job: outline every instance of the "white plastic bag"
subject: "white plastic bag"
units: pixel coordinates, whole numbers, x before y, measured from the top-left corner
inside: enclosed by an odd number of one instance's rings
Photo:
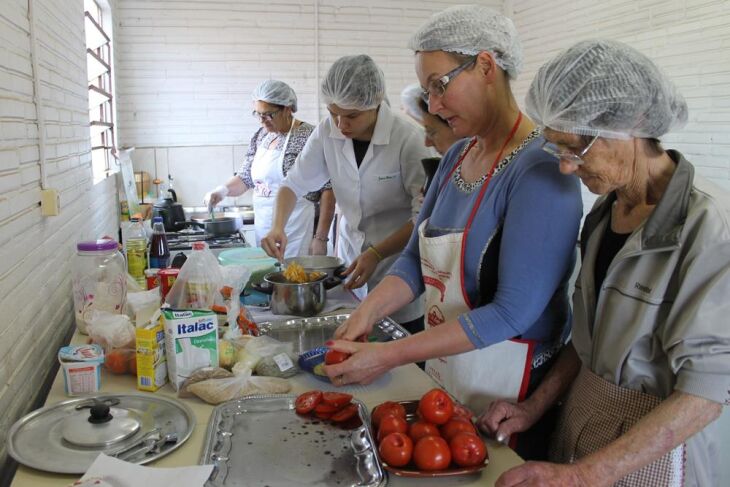
[[[107,351],[117,348],[135,348],[135,329],[127,315],[110,313],[102,310],[94,310],[88,321],[87,332],[93,342],[100,345]]]
[[[127,297],[128,313],[136,327],[141,327],[148,323],[155,312],[159,310],[160,306],[160,297],[159,288],[156,287],[150,290],[139,292],[128,293]]]

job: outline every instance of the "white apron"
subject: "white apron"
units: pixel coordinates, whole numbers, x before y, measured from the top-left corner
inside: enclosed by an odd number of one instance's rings
[[[488,347],[452,356],[428,360],[425,371],[460,402],[479,415],[494,399],[523,400],[528,388],[534,341],[514,339],[495,344]],[[488,186],[496,165],[501,159],[502,152],[516,131],[522,118],[520,114],[510,135],[496,159],[480,191],[463,232],[454,233],[436,237],[428,237],[424,234],[429,219],[424,220],[418,229],[421,267],[425,289],[425,328],[435,327],[472,309],[464,282],[464,254],[468,232]],[[453,172],[460,164],[474,143],[470,146],[445,179],[441,189],[447,184]]]
[[[262,146],[258,147],[251,166],[251,177],[254,183],[253,201],[255,224],[256,246],[260,246],[260,241],[271,229],[277,193],[284,178],[283,167],[283,158],[294,124],[293,120],[282,150],[272,149]],[[305,198],[300,198],[297,202],[285,228],[287,239],[287,246],[285,252],[285,258],[308,254],[313,233],[314,221],[314,204]]]

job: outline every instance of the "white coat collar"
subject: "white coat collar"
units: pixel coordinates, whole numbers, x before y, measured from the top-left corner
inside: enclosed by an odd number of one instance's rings
[[[379,107],[378,114],[375,127],[371,141],[371,144],[376,145],[387,145],[390,141],[390,134],[391,134],[395,116],[391,110],[390,106],[384,101]],[[337,126],[333,123],[332,118],[328,115],[328,119],[330,126],[330,137],[336,139],[346,139]]]

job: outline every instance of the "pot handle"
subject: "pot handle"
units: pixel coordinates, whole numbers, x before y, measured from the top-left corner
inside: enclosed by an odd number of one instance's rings
[[[265,282],[262,282],[258,283],[252,283],[251,286],[253,289],[264,294],[270,295],[273,294],[274,286],[270,283]]]
[[[342,278],[333,276],[334,277],[328,277],[323,281],[323,285],[325,289],[325,290],[329,290],[341,284],[342,284],[343,280]]]
[[[169,187],[168,192],[172,195],[174,203],[175,202],[179,202],[178,201],[177,195],[175,190]]]
[[[334,277],[339,279],[343,280],[347,277],[343,275],[347,268],[345,265],[340,265],[340,266],[335,269],[334,268],[333,275]]]

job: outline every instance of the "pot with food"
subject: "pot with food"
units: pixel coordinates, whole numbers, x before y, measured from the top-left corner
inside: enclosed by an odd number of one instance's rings
[[[264,283],[253,287],[262,293],[271,294],[271,310],[274,315],[289,315],[307,317],[317,315],[323,310],[326,303],[326,291],[342,283],[342,279],[335,277],[328,277],[326,273],[319,271],[307,271],[300,265],[296,263],[290,263],[283,272],[268,273],[264,277]]]

